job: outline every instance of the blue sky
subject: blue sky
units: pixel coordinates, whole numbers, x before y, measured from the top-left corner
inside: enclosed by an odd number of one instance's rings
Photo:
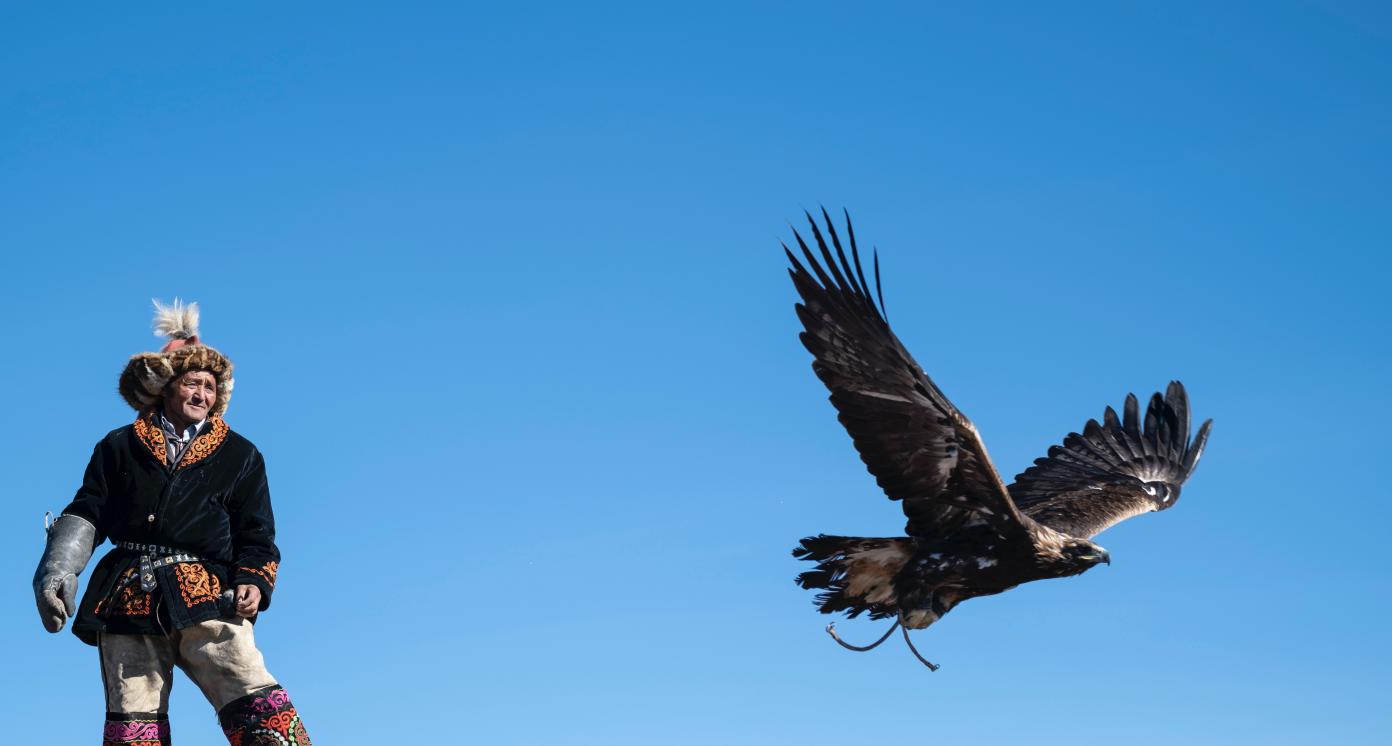
[[[1392,16],[1377,3],[1000,3],[977,7],[816,4],[330,4],[179,6],[12,4],[0,12],[0,307],[8,321],[0,387],[11,394],[5,449],[10,477],[0,528],[13,612],[0,618],[9,666],[0,711],[55,744],[93,741],[104,711],[94,652],[68,635],[46,636],[30,608],[29,574],[41,550],[40,516],[67,503],[95,440],[132,417],[114,391],[124,358],[159,344],[149,333],[150,297],[199,300],[206,338],[239,366],[229,422],[266,453],[285,560],[275,605],[256,630],[268,660],[320,741],[522,744],[813,744],[905,739],[987,743],[1369,743],[1390,730],[1388,489],[1380,471],[1389,400],[1388,208]],[[858,656],[828,641],[788,551],[805,534],[897,535],[903,520],[857,459],[800,347],[780,242],[805,208],[851,209],[862,243],[879,247],[890,319],[937,383],[975,421],[1007,479],[1107,405],[1184,380],[1198,416],[1217,420],[1208,452],[1177,508],[1103,533],[1114,565],[965,604],[915,640],[944,670],[930,675],[898,643]],[[221,736],[194,686],[181,678],[172,705],[180,744],[216,744]],[[872,640],[880,626],[852,621],[839,627],[854,641]]]

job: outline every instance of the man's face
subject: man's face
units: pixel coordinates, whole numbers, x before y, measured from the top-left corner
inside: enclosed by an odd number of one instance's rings
[[[187,371],[168,385],[165,396],[165,413],[172,419],[183,420],[175,423],[184,426],[205,419],[216,401],[217,389],[216,377],[206,371]]]

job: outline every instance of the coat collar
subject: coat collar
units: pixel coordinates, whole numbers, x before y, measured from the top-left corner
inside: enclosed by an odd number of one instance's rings
[[[157,422],[167,435],[172,435],[182,441],[193,437],[203,428],[207,421],[207,417],[197,422],[192,424],[180,431],[174,423],[167,416],[161,409],[157,411]]]
[[[208,417],[208,425],[187,448],[177,467],[184,468],[207,458],[217,451],[226,439],[229,429],[225,421],[218,415]],[[167,468],[169,459],[166,442],[166,435],[159,421],[159,412],[149,409],[136,418],[134,425],[134,432],[137,438],[158,462]]]

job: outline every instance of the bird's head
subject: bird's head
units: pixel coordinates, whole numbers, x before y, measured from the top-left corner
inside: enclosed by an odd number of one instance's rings
[[[1060,563],[1065,575],[1074,575],[1079,574],[1099,564],[1110,564],[1110,555],[1105,549],[1088,540],[1078,539],[1073,539],[1064,543],[1061,549],[1062,558]]]
[[[1036,561],[1047,577],[1064,577],[1077,575],[1099,564],[1110,564],[1110,555],[1106,550],[1089,540],[1065,534],[1042,525],[1036,524],[1033,528],[1034,533]]]

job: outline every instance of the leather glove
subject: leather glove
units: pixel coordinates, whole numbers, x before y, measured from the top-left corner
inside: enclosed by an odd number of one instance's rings
[[[44,628],[53,634],[64,628],[66,618],[74,616],[77,610],[76,596],[78,575],[82,572],[94,551],[96,543],[96,527],[78,516],[62,515],[49,527],[47,546],[36,571],[33,584],[38,609]]]

